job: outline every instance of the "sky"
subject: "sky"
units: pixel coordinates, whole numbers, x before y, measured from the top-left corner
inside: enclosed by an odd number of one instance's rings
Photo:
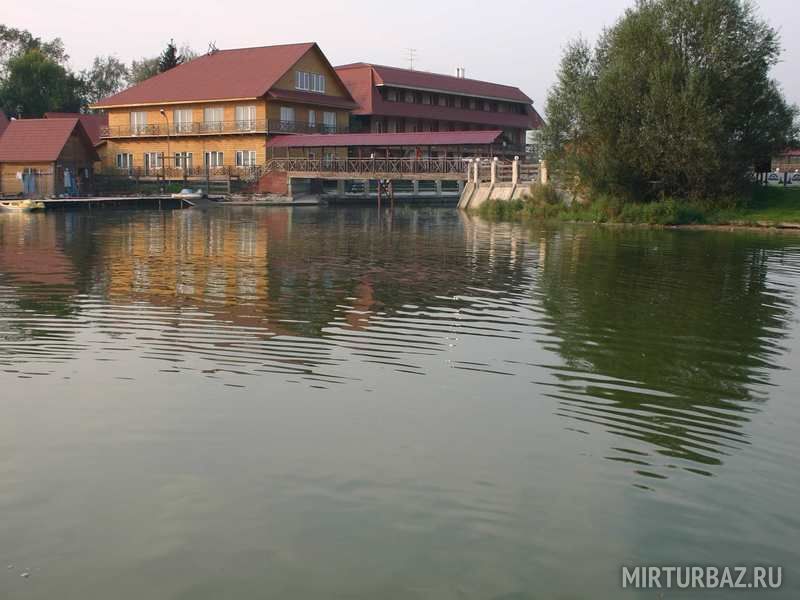
[[[91,0],[78,0],[39,0],[35,5],[21,0],[1,0],[0,24],[27,29],[41,38],[62,37],[75,70],[87,67],[95,55],[114,55],[127,63],[132,59],[157,55],[171,38],[204,53],[212,41],[219,49],[310,41],[317,41],[333,65],[362,61],[408,67],[408,48],[415,49],[414,69],[454,74],[456,67],[465,67],[467,77],[518,86],[532,98],[536,107],[542,110],[565,44],[579,36],[594,41],[603,28],[612,25],[634,0],[504,0],[499,2],[464,0],[402,0],[398,2],[353,0],[306,0],[293,2],[193,0],[189,2],[114,2]],[[783,57],[773,74],[781,83],[789,101],[800,104],[800,15],[795,0],[763,0],[754,3],[759,14],[782,33]]]

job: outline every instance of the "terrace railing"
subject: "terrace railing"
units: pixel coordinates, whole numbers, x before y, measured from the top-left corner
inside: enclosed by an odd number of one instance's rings
[[[264,171],[283,171],[291,173],[312,173],[346,175],[370,177],[374,178],[378,176],[388,178],[394,175],[450,175],[456,178],[466,177],[468,163],[466,159],[460,158],[438,158],[422,159],[400,158],[346,158],[328,158],[318,159],[290,158],[273,158],[267,161]]]
[[[266,133],[345,133],[349,128],[319,124],[310,124],[306,122],[256,119],[245,119],[247,120],[180,123],[160,123],[141,125],[110,126],[101,128],[101,138],[131,137],[146,137],[179,136],[227,134]]]

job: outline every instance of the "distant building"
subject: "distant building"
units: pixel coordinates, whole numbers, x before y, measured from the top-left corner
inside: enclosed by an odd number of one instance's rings
[[[779,170],[782,172],[793,172],[800,169],[800,148],[790,148],[772,158],[771,163],[771,171]]]
[[[26,119],[10,121],[0,139],[0,194],[7,196],[22,195],[30,197],[40,197],[66,194],[78,194],[90,192],[93,186],[93,164],[98,158],[94,145],[78,118],[59,118],[55,119]]]
[[[461,69],[458,77],[366,63],[355,63],[337,67],[336,71],[347,86],[359,106],[352,112],[351,129],[375,133],[437,132],[481,130],[502,130],[502,142],[509,153],[523,153],[526,141],[526,132],[542,126],[542,119],[533,106],[533,101],[517,87],[465,78]]]
[[[92,108],[108,112],[108,126],[102,129],[100,137],[107,141],[106,166],[126,171],[139,170],[145,175],[169,171],[186,173],[251,167],[265,163],[267,141],[270,136],[303,133],[332,133],[348,131],[349,111],[357,106],[349,92],[316,43],[283,45],[214,51],[148,79],[124,91],[95,103]]]

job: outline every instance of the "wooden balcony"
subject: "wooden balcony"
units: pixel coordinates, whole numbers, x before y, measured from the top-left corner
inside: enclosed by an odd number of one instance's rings
[[[126,125],[101,128],[101,138],[125,138],[174,137],[206,135],[237,134],[295,134],[300,133],[307,134],[346,133],[349,128],[326,125],[319,122],[313,125],[306,122],[294,121],[283,121],[278,119],[262,120],[225,121],[190,123],[161,123],[133,126]]]

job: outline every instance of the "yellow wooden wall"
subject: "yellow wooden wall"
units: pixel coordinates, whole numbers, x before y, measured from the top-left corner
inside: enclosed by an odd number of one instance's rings
[[[165,117],[160,114],[161,107],[165,109],[170,126],[174,126],[174,110],[192,109],[193,123],[202,123],[204,119],[204,108],[215,108],[222,107],[224,112],[223,121],[232,122],[236,121],[235,110],[236,106],[256,106],[256,119],[263,121],[266,117],[266,105],[264,99],[253,99],[251,100],[219,101],[210,101],[199,103],[173,104],[162,104],[139,107],[114,108],[108,109],[110,128],[118,127],[127,128],[131,125],[130,112],[147,112],[147,125],[166,125]]]
[[[295,78],[295,71],[301,71],[324,75],[325,79],[325,95],[340,97],[347,97],[348,93],[342,84],[340,84],[334,70],[330,67],[320,51],[312,49],[302,56],[300,60],[282,77],[276,83],[272,88],[286,90],[295,90],[296,79]]]
[[[22,193],[23,189],[23,184],[22,180],[16,178],[16,174],[30,168],[44,174],[38,181],[37,184],[42,195],[47,195],[51,194],[53,190],[54,164],[45,162],[43,163],[0,163],[0,194],[5,195],[16,195]]]
[[[144,167],[144,153],[151,152],[163,153],[166,157],[169,145],[169,155],[181,152],[193,152],[193,166],[199,167],[204,164],[204,153],[208,151],[223,151],[224,166],[235,166],[235,153],[239,150],[255,150],[257,164],[263,164],[266,159],[266,135],[253,135],[230,134],[228,135],[177,137],[171,137],[168,146],[166,137],[108,140],[104,158],[104,166],[114,167],[116,163],[116,155],[120,153],[128,153],[133,154],[134,167]]]

